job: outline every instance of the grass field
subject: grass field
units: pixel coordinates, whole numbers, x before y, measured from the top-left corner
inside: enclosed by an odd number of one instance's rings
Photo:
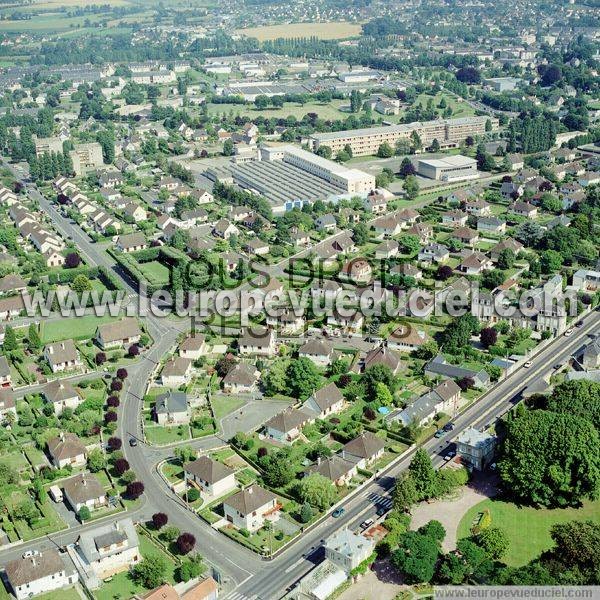
[[[236,30],[236,33],[256,38],[261,41],[272,40],[279,38],[314,37],[322,39],[340,39],[359,35],[361,31],[361,24],[345,22],[331,22],[329,23],[296,23],[257,27]]]
[[[93,337],[97,327],[101,324],[116,320],[115,318],[109,316],[99,317],[92,315],[86,315],[86,316],[47,322],[42,321],[40,328],[40,336],[44,344],[69,339],[88,339]]]
[[[345,119],[351,114],[340,109],[350,103],[346,100],[334,100],[330,103],[323,103],[313,102],[302,105],[295,103],[284,103],[283,108],[270,108],[263,110],[258,110],[251,104],[246,105],[226,104],[208,104],[207,107],[209,115],[228,115],[241,116],[249,118],[253,118],[260,116],[267,118],[284,118],[289,116],[293,116],[300,119],[310,112],[318,114],[320,118],[328,120]]]
[[[148,279],[151,282],[165,285],[169,283],[170,274],[169,269],[158,261],[152,261],[138,265],[140,269]]]
[[[40,595],[36,596],[36,600],[80,600],[81,597],[75,588],[73,587],[53,591]],[[14,600],[14,597],[5,590],[4,586],[0,586],[0,600]]]
[[[211,400],[211,404],[215,419],[218,421],[242,406],[246,403],[244,399],[234,396],[219,396]]]
[[[549,531],[552,525],[572,520],[592,520],[600,524],[600,501],[587,502],[579,509],[570,508],[562,509],[538,509],[514,504],[497,500],[485,500],[466,512],[459,525],[458,532],[458,539],[469,536],[471,527],[474,517],[485,509],[489,509],[492,517],[492,526],[497,526],[505,530],[510,539],[510,546],[508,554],[504,560],[510,566],[521,566],[538,556],[542,552],[553,546]]]

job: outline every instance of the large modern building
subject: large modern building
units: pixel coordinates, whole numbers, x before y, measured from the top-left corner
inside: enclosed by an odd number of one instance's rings
[[[489,120],[493,131],[500,125],[497,119],[485,116],[479,117],[469,117],[392,125],[361,129],[314,134],[309,138],[313,151],[322,146],[329,146],[334,154],[344,149],[346,145],[350,146],[354,156],[375,155],[381,144],[387,143],[393,147],[400,140],[408,140],[415,131],[424,145],[432,144],[433,140],[437,140],[441,147],[456,147],[469,136],[473,137],[485,134],[486,130],[486,124]]]
[[[233,165],[231,169],[233,180],[240,187],[257,192],[271,202],[274,214],[279,214],[296,207],[300,208],[305,204],[311,204],[317,200],[328,200],[333,201],[344,196],[365,196],[375,188],[375,176],[357,169],[352,169],[292,145],[261,147],[258,160]]]
[[[453,155],[434,159],[419,159],[417,171],[419,175],[431,179],[448,182],[476,179],[478,177],[477,162],[472,158],[460,155]]]

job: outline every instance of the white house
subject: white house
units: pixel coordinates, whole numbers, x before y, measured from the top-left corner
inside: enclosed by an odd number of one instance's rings
[[[92,473],[81,473],[63,482],[63,489],[64,497],[76,513],[85,505],[91,510],[93,510],[107,505],[108,501],[106,493],[100,481]]]
[[[299,437],[303,426],[314,421],[314,416],[306,412],[292,408],[287,408],[267,421],[264,425],[267,437],[283,443],[291,443]]]
[[[92,571],[98,579],[105,579],[126,570],[138,563],[141,559],[138,536],[131,518],[127,518],[107,523],[81,533],[75,544],[75,551],[87,571]]]
[[[227,498],[223,503],[225,519],[234,526],[239,529],[246,529],[251,532],[256,531],[262,527],[266,518],[274,521],[279,518],[279,511],[281,507],[275,494],[255,484]]]
[[[323,419],[330,415],[341,411],[344,406],[344,398],[340,390],[334,382],[329,384],[314,392],[304,403],[303,408],[308,412],[313,412],[318,418]]]
[[[202,456],[191,462],[184,464],[184,478],[188,485],[195,487],[199,490],[204,500],[217,498],[226,494],[236,488],[235,472],[219,462],[212,459],[207,456]]]
[[[180,357],[174,357],[165,363],[161,373],[161,379],[162,385],[169,387],[178,387],[189,383],[192,373],[192,360]]]
[[[187,395],[183,392],[170,392],[157,397],[154,408],[154,415],[158,424],[167,426],[185,424],[190,423],[190,416],[188,408]]]
[[[87,453],[86,448],[77,435],[73,433],[61,431],[59,435],[47,441],[48,452],[55,467],[60,469],[69,465],[72,467],[81,467],[85,466]]]
[[[25,555],[7,563],[5,568],[6,578],[18,600],[22,600],[39,594],[57,590],[75,584],[78,580],[78,573],[68,562],[67,556],[62,556],[56,549],[52,548],[41,552],[35,551],[30,555]]]

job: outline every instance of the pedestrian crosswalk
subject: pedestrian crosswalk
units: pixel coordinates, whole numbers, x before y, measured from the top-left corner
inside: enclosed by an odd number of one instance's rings
[[[256,596],[249,597],[239,592],[234,591],[224,597],[224,600],[252,600]]]
[[[368,499],[379,508],[389,509],[393,506],[393,501],[391,497],[387,496],[383,496],[376,493],[372,492],[367,495]]]

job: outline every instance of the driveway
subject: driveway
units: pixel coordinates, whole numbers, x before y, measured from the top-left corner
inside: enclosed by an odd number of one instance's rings
[[[257,400],[250,400],[243,406],[221,420],[222,435],[224,439],[229,439],[236,433],[240,431],[245,433],[249,433],[257,429],[264,423],[272,417],[285,409],[291,403],[280,400],[272,400],[261,399]]]
[[[450,498],[434,501],[430,503],[423,502],[413,509],[412,516],[411,529],[417,529],[431,520],[438,520],[444,527],[446,531],[446,536],[442,546],[445,551],[450,551],[456,548],[456,538],[458,526],[464,514],[472,507],[497,493],[497,476],[486,473],[476,473],[470,483],[459,490],[456,495]]]
[[[373,566],[373,570],[368,570],[366,574],[338,597],[338,600],[370,600],[375,598],[378,600],[394,600],[406,586],[403,586],[398,572],[390,563],[388,558],[377,562]]]

